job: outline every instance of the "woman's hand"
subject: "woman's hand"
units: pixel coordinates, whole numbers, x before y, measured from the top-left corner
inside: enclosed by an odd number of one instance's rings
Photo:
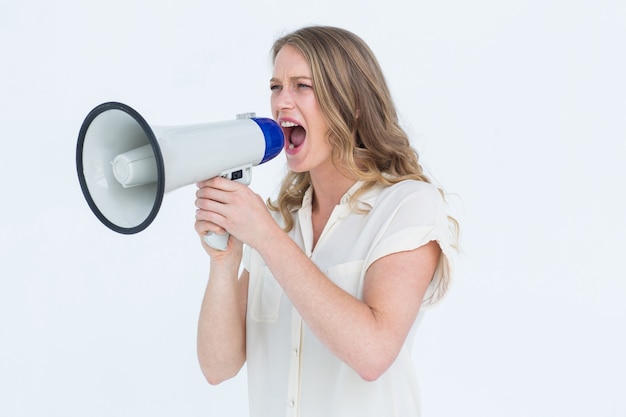
[[[264,201],[247,186],[234,181],[217,177],[197,183],[198,188],[196,195],[196,219],[195,228],[203,242],[203,246],[210,256],[215,256],[217,251],[209,247],[204,241],[204,236],[209,232],[221,234],[229,232],[231,235],[226,253],[234,245],[241,246],[241,241],[253,247],[264,242],[266,236],[265,232],[268,228],[276,225],[268,211]]]

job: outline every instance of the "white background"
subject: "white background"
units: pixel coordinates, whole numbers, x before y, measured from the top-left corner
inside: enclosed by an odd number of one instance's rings
[[[143,234],[121,236],[104,227],[91,213],[80,191],[75,169],[75,145],[81,122],[91,109],[104,101],[117,100],[133,106],[153,125],[172,125],[227,120],[244,111],[270,116],[268,81],[270,76],[269,47],[277,36],[308,23],[342,26],[364,37],[381,61],[402,118],[428,172],[451,194],[452,209],[462,224],[462,252],[457,261],[455,284],[445,301],[427,315],[417,336],[415,358],[421,377],[424,417],[626,416],[626,219],[624,158],[626,154],[626,3],[622,0],[419,1],[318,0],[314,1],[85,1],[3,0],[0,6],[0,356],[0,416],[247,416],[245,368],[236,378],[215,388],[203,381],[195,356],[195,326],[209,264],[193,230],[193,185],[168,193],[158,218]],[[282,156],[254,170],[252,187],[265,197],[274,195],[284,160]]]

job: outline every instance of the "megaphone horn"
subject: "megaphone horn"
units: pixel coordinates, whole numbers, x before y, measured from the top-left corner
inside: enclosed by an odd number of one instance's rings
[[[272,119],[255,117],[254,113],[239,114],[235,120],[182,126],[151,127],[137,111],[127,105],[116,102],[106,102],[95,107],[84,120],[79,133],[76,154],[76,162],[79,181],[84,196],[96,217],[110,229],[123,234],[134,234],[142,231],[150,225],[158,213],[165,193],[186,185],[218,176],[222,176],[248,184],[251,177],[251,167],[267,162],[279,154],[285,144],[281,127]],[[216,249],[225,249],[228,235],[212,235],[204,239]]]

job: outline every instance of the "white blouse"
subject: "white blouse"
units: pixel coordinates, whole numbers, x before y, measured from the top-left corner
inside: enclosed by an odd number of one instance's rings
[[[250,272],[247,321],[247,363],[250,417],[277,417],[286,416],[309,417],[367,417],[420,416],[420,402],[417,378],[411,356],[413,338],[423,311],[418,316],[396,360],[382,376],[373,382],[366,382],[351,368],[331,353],[308,328],[256,251],[247,250],[243,265]],[[439,242],[442,252],[436,272],[424,298],[422,309],[435,303],[445,293],[445,283],[450,276],[451,236],[444,202],[438,190],[431,184],[417,181],[404,181],[389,187],[378,186],[359,196],[359,203],[370,209],[367,213],[359,213],[353,210],[348,202],[350,197],[362,184],[357,182],[346,194],[331,215],[313,251],[312,247],[311,188],[306,192],[301,208],[293,211],[295,226],[289,234],[326,276],[345,291],[362,300],[364,273],[375,260],[392,253],[415,249],[431,241]],[[361,341],[354,340],[356,349]],[[281,225],[280,215],[274,214]]]

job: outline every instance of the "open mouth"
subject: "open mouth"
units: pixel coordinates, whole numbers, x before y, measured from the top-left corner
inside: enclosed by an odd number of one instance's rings
[[[301,126],[293,122],[289,121],[283,121],[279,123],[283,129],[286,140],[288,144],[288,149],[292,150],[300,147],[304,142],[306,138],[306,130]]]

